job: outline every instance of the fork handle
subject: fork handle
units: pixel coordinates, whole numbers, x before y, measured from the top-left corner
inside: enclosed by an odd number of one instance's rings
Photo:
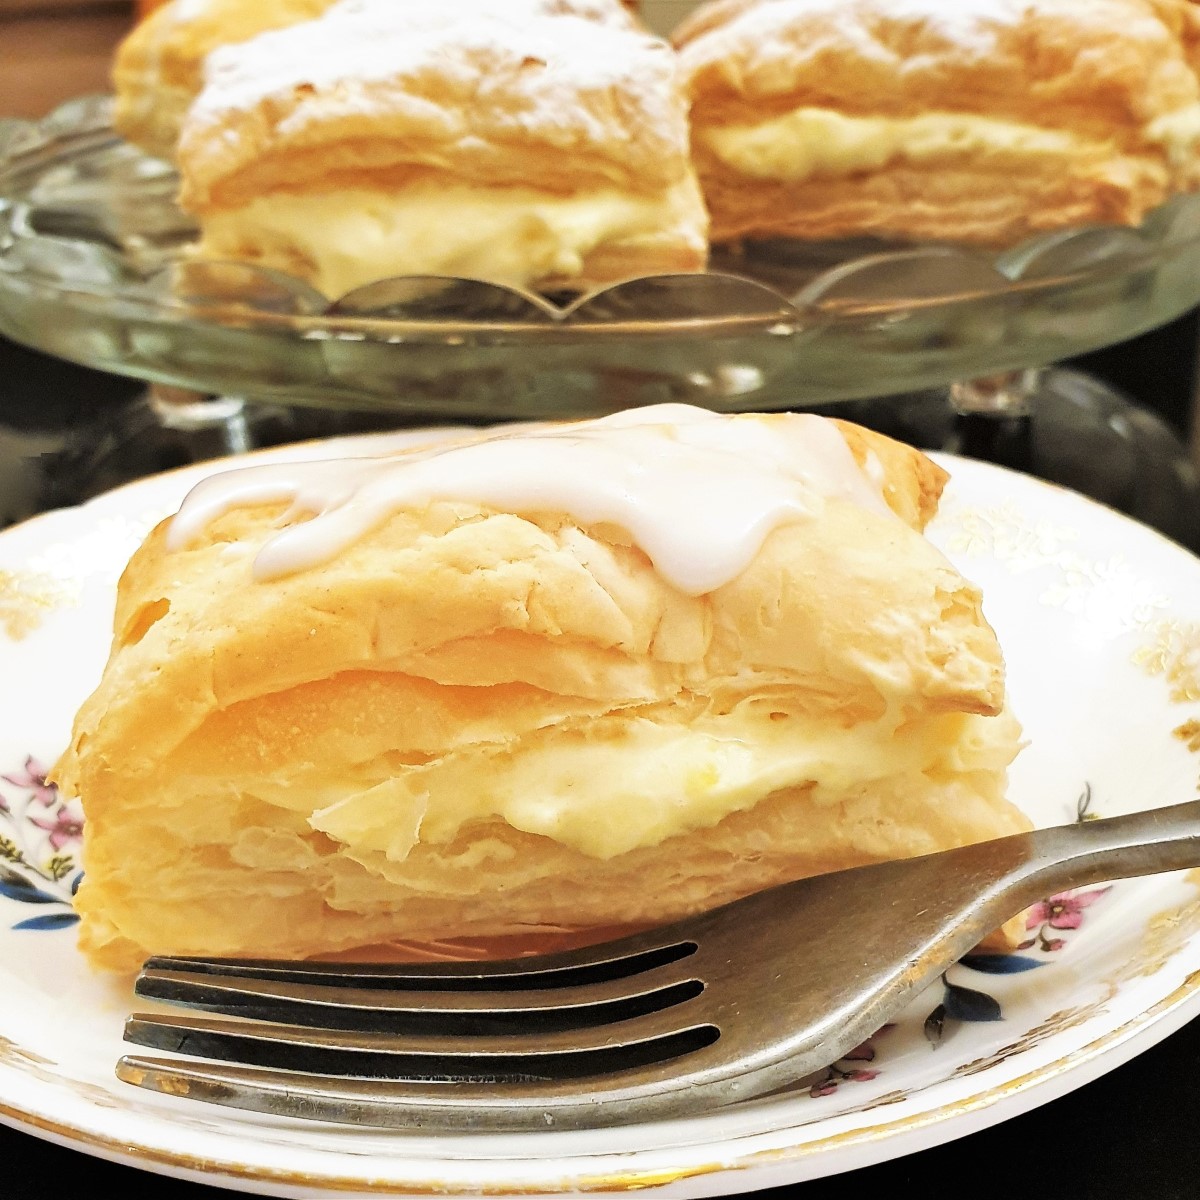
[[[989,892],[1010,916],[1052,893],[1108,881],[1200,867],[1200,800],[1112,817],[1083,821],[1069,825],[1042,829],[953,852],[978,861],[960,864],[970,873],[973,867],[982,892]]]
[[[1029,868],[1039,876],[1056,877],[1063,873],[1080,881],[1067,886],[1200,867],[1200,800],[1107,818],[1082,821],[1072,825],[1045,829],[1029,834],[1035,845]]]

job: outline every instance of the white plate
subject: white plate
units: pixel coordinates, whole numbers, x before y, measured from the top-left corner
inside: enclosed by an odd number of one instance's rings
[[[141,1091],[114,1079],[122,1022],[133,1001],[126,985],[92,975],[75,952],[69,898],[79,837],[75,814],[35,780],[65,744],[74,710],[96,682],[106,655],[114,581],[137,541],[212,465],[143,480],[74,510],[49,514],[0,534],[0,777],[0,867],[0,1017],[0,1121],[97,1155],[173,1175],[284,1196],[611,1193],[650,1188],[667,1197],[726,1195],[827,1175],[925,1148],[1026,1111],[1090,1081],[1163,1038],[1200,1011],[1200,890],[1185,873],[1120,883],[1059,903],[1002,975],[958,966],[940,983],[852,1059],[784,1096],[670,1122],[596,1131],[487,1136],[407,1134],[270,1119]],[[1200,561],[1156,534],[1076,495],[990,466],[946,458],[954,477],[931,535],[984,591],[987,611],[1007,651],[1013,702],[1030,738],[1013,774],[1012,795],[1040,825],[1073,821],[1082,795],[1099,816],[1195,798],[1200,750]],[[342,439],[338,452],[371,452],[406,437]],[[266,457],[328,455],[329,442],[267,453]],[[11,863],[18,852],[37,869]]]

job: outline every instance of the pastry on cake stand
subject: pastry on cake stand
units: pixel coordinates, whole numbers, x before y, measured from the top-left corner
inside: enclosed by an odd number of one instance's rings
[[[1192,544],[1200,534],[1200,491],[1187,450],[1164,422],[1092,377],[1054,364],[1163,326],[1200,304],[1200,196],[1182,196],[1156,209],[1140,227],[1091,227],[1049,233],[997,256],[954,246],[768,242],[716,255],[705,273],[643,276],[581,295],[548,295],[467,279],[405,276],[329,298],[297,278],[249,265],[198,262],[187,253],[196,229],[176,205],[175,168],[136,149],[113,132],[109,98],[71,101],[41,123],[0,123],[0,333],[41,351],[150,384],[140,418],[145,430],[171,429],[202,458],[288,437],[438,421],[478,423],[583,416],[673,399],[725,411],[832,408],[921,444],[995,459],[1094,495]]]

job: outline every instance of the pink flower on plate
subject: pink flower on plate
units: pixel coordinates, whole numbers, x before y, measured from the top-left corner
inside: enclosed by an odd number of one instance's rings
[[[32,790],[34,794],[33,801],[48,808],[54,805],[58,798],[57,787],[46,780],[49,769],[32,756],[28,756],[25,762],[23,770],[10,774],[0,775],[0,779],[14,786]]]
[[[82,818],[76,814],[66,805],[61,805],[52,819],[31,817],[30,823],[50,834],[49,840],[51,847],[57,852],[70,843],[76,842],[82,837],[83,825]]]
[[[1046,925],[1055,929],[1078,929],[1083,921],[1083,910],[1089,907],[1109,891],[1109,886],[1091,891],[1074,893],[1064,892],[1050,897],[1032,907],[1027,918],[1027,929],[1034,929]]]
[[[873,1062],[876,1057],[876,1051],[872,1040],[874,1035],[842,1056],[842,1061],[864,1061]]]

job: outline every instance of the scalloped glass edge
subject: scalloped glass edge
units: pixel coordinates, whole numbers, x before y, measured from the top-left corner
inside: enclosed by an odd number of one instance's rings
[[[868,312],[872,320],[983,300],[1044,298],[1063,288],[1118,283],[1123,277],[1161,267],[1183,248],[1200,245],[1200,194],[1178,196],[1152,213],[1140,227],[1098,226],[1051,231],[989,258],[976,250],[940,244],[883,249],[857,255],[815,274],[801,287],[790,291],[730,268],[685,275],[641,276],[606,285],[560,303],[551,297],[489,281],[432,276],[381,280],[332,300],[296,277],[245,263],[213,263],[184,256],[140,277],[120,253],[106,246],[19,229],[10,218],[23,202],[7,188],[35,156],[71,142],[126,145],[111,128],[111,96],[86,96],[66,102],[40,121],[0,120],[0,277],[19,273],[23,284],[79,295],[108,296],[146,314],[246,326],[329,320],[342,336],[359,328],[373,338],[422,329],[444,333],[565,329],[616,333],[695,332],[716,328],[786,332],[829,325]],[[175,272],[234,270],[253,287],[187,299],[172,281]],[[781,268],[771,252],[778,250],[784,260],[804,243],[759,242],[752,251],[777,274]],[[255,307],[255,295],[266,292],[287,302]],[[21,251],[41,252],[41,262],[32,266]],[[45,268],[57,252],[64,271]],[[409,293],[407,299],[384,301],[388,293]],[[431,295],[438,301],[436,314],[427,311]],[[727,253],[717,261],[736,263]]]

